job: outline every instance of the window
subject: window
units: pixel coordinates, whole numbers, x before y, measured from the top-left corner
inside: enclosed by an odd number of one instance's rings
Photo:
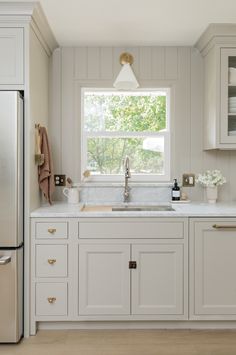
[[[123,179],[124,171],[123,165],[125,157],[129,155],[130,161],[132,181],[168,181],[170,178],[170,153],[169,104],[170,98],[169,89],[163,89],[137,90],[129,92],[111,90],[107,89],[82,89],[82,171],[88,169],[91,171],[92,181],[119,181]]]

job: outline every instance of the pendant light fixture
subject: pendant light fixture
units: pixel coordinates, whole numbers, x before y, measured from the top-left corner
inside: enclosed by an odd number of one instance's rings
[[[121,90],[131,90],[135,89],[139,87],[139,84],[135,76],[131,66],[134,60],[132,55],[129,53],[125,52],[120,55],[120,63],[122,67],[113,85],[116,89]]]

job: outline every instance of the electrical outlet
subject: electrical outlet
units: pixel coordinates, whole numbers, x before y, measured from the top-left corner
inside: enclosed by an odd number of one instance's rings
[[[194,187],[195,185],[195,174],[189,173],[185,173],[184,175],[183,173],[182,186],[185,187]]]
[[[66,175],[63,175],[55,174],[54,177],[55,186],[66,186]]]

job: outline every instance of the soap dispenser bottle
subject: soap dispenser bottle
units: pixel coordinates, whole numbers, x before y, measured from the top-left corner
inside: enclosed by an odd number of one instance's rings
[[[180,199],[180,187],[178,185],[177,179],[174,179],[174,184],[172,188],[172,201],[179,201]]]

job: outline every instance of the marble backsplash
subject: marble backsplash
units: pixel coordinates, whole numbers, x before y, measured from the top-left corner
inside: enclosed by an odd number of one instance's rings
[[[122,203],[124,198],[123,195],[124,191],[124,187],[120,185],[116,186],[83,186],[80,191],[80,202],[89,203],[100,203],[104,202],[113,203]],[[131,186],[130,193],[130,202],[137,203],[135,202],[148,203],[156,203],[169,202],[171,199],[171,186]],[[61,201],[66,201],[66,198],[63,194],[63,189],[57,188],[56,194],[54,199]]]

